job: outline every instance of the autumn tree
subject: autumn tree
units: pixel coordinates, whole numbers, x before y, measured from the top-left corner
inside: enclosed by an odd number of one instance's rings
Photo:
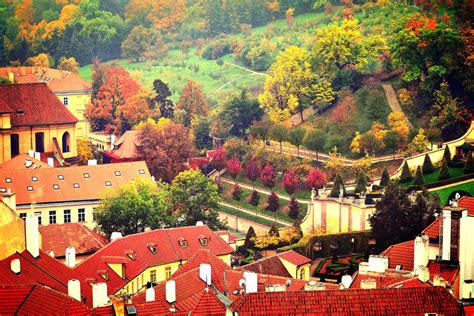
[[[316,160],[319,161],[319,152],[324,148],[326,141],[327,137],[326,133],[321,130],[317,129],[313,129],[315,130],[309,130],[306,134],[303,141],[303,145],[308,149],[316,152]]]
[[[424,129],[420,128],[417,134],[412,140],[408,146],[408,148],[409,152],[416,153],[420,153],[426,151],[427,148],[429,144],[429,141],[425,134]]]
[[[284,125],[280,124],[275,124],[270,130],[270,135],[271,139],[275,140],[275,141],[279,142],[280,146],[280,154],[282,151],[282,142],[288,139],[288,130]]]
[[[133,27],[125,40],[121,45],[122,53],[122,57],[137,61],[137,62],[146,58],[147,55],[153,47],[157,40],[161,35],[155,30],[151,28],[148,28],[142,25],[138,25]]]
[[[261,170],[260,166],[257,161],[253,160],[255,159],[251,159],[246,163],[245,170],[245,174],[247,178],[253,182],[254,182],[259,178]]]
[[[319,103],[327,104],[333,101],[335,95],[330,82],[322,78],[312,71],[309,60],[310,56],[309,52],[305,48],[301,48],[294,46],[290,46],[283,52],[278,55],[277,60],[269,69],[264,86],[264,92],[258,96],[260,104],[268,113],[272,121],[279,122],[286,120],[294,113],[300,113],[301,121],[303,121],[303,109],[309,105],[315,105]]]
[[[316,188],[314,189],[319,189],[323,188],[326,184],[327,179],[326,174],[319,169],[315,168],[310,170],[306,179],[306,185],[309,189]]]
[[[189,158],[193,156],[195,150],[189,133],[183,125],[174,123],[168,119],[161,119],[156,123],[149,121],[140,126],[137,139],[140,146],[138,147],[140,156],[145,160],[150,171],[155,178],[170,182],[177,174],[185,169],[185,164]]]
[[[232,198],[237,201],[240,201],[242,197],[242,191],[238,183],[235,183],[232,190]]]
[[[89,145],[88,141],[85,139],[77,139],[76,143],[77,145],[77,151],[78,157],[79,155],[81,159],[79,163],[81,165],[87,165],[88,161],[94,159],[92,148]]]
[[[61,57],[57,66],[57,69],[61,70],[68,71],[78,74],[79,72],[79,65],[75,59],[74,57],[67,58],[65,57]]]
[[[223,146],[219,147],[213,152],[210,163],[211,163],[212,168],[213,168],[219,171],[225,168],[227,164],[227,154]]]
[[[208,104],[205,98],[203,93],[202,88],[198,83],[192,80],[188,80],[184,86],[180,97],[176,105],[176,109],[183,110],[185,115],[184,125],[188,127],[191,123],[192,119],[197,116],[206,116],[209,110]]]
[[[341,154],[338,152],[336,147],[333,147],[329,153],[329,157],[324,163],[325,167],[335,174],[336,174],[340,172],[344,169],[345,161],[345,157]]]
[[[279,198],[273,190],[269,196],[268,196],[266,208],[268,210],[275,213],[275,218],[276,216],[276,212],[278,211],[279,207]]]
[[[407,118],[403,112],[397,111],[395,112],[391,112],[388,117],[387,120],[388,125],[390,126],[392,130],[398,133],[400,141],[401,146],[405,147],[408,141],[409,133],[410,132],[409,127],[409,122]]]
[[[249,200],[249,204],[253,205],[254,206],[258,206],[260,199],[260,194],[255,190],[253,190]]]
[[[291,195],[292,194],[296,191],[299,185],[299,180],[297,175],[291,170],[287,170],[283,176],[282,179],[282,185],[284,189],[287,193]]]
[[[233,157],[227,161],[227,170],[233,179],[235,180],[236,178],[239,174],[242,168],[240,160],[236,157]]]
[[[299,204],[296,199],[297,198],[292,197],[288,206],[289,210],[288,214],[290,217],[290,218],[294,219],[294,220],[298,218],[300,213]]]
[[[185,16],[185,0],[179,0],[171,1],[169,0],[130,0],[125,9],[125,17],[132,20],[136,21],[137,24],[141,22],[146,25],[152,24],[155,29],[166,31],[171,31],[181,24]]]
[[[303,144],[304,136],[305,138],[306,130],[303,128],[294,128],[289,131],[289,136],[288,138],[291,144],[297,147],[297,155],[299,155],[300,146]]]
[[[174,105],[172,101],[168,99],[171,95],[168,85],[159,79],[155,79],[153,83],[154,90],[157,95],[153,98],[152,98],[150,103],[152,108],[159,108],[160,116],[166,118],[174,118]]]
[[[39,67],[48,68],[50,67],[49,56],[49,55],[45,53],[41,53],[36,56],[28,58],[28,59],[26,62],[27,65],[34,67]]]
[[[219,114],[220,119],[229,127],[229,133],[234,136],[238,137],[242,137],[248,134],[250,126],[255,122],[260,120],[263,115],[263,111],[259,106],[258,101],[254,99],[250,99],[246,90],[242,90],[238,96],[234,96],[227,100],[223,103],[221,112]]]
[[[260,177],[261,180],[264,185],[269,188],[273,187],[275,185],[276,173],[275,169],[274,168],[271,164],[267,163],[261,172]]]

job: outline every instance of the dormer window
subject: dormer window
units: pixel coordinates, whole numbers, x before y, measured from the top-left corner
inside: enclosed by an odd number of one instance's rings
[[[90,178],[90,174],[89,173],[85,173],[83,174],[84,178]]]
[[[156,254],[157,252],[157,245],[154,243],[148,243],[147,246],[151,253]]]
[[[64,176],[62,175],[58,175],[58,179],[60,180],[64,180]]]
[[[80,188],[80,187],[79,183],[74,183],[73,186],[75,188]]]
[[[6,191],[6,189],[4,188],[0,188],[0,192],[3,193],[7,192]]]
[[[139,174],[145,174],[145,171],[143,169],[139,169]]]
[[[33,175],[32,180],[34,182],[38,181],[38,179],[35,175],[34,177]]]
[[[108,272],[107,270],[98,270],[97,272],[99,276],[103,278],[106,281],[110,280],[109,279]]]
[[[121,176],[121,172],[119,171],[115,171],[115,176]]]
[[[31,186],[27,186],[27,190],[29,191],[33,191],[33,187]]]
[[[53,184],[53,188],[56,190],[59,189],[59,185],[57,184]]]
[[[5,179],[6,183],[11,183],[12,181],[12,179],[11,178],[7,178]]]
[[[112,185],[111,181],[106,181],[105,184],[107,186],[112,186]]]
[[[208,245],[208,238],[202,235],[199,238],[199,240],[201,244],[201,245],[206,246]]]
[[[135,261],[136,255],[135,251],[131,250],[126,250],[125,253],[132,261]]]
[[[186,239],[181,237],[181,238],[178,239],[179,245],[183,248],[187,248],[187,241]]]

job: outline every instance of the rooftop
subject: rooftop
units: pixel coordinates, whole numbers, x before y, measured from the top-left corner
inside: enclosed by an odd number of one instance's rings
[[[414,240],[407,241],[397,244],[390,246],[384,251],[381,254],[381,256],[385,256],[389,258],[389,268],[394,269],[399,265],[401,270],[412,271],[414,267]]]

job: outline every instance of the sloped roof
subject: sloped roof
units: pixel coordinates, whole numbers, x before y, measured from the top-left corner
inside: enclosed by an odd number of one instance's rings
[[[269,292],[249,293],[234,302],[230,307],[232,311],[236,311],[240,316],[261,314],[266,315],[276,314],[283,315],[301,315],[305,314],[322,315],[336,314],[341,315],[420,315],[428,313],[434,313],[446,315],[462,315],[462,309],[455,299],[444,287],[422,287],[418,288],[384,289],[362,290],[305,291],[287,292]]]
[[[27,154],[23,153],[16,156],[1,165],[0,166],[0,170],[21,170],[28,169],[49,168],[53,168],[44,162],[31,157]],[[26,160],[30,160],[33,164],[29,167],[26,167]]]
[[[0,286],[0,305],[2,314],[29,315],[39,315],[43,314],[54,315],[86,315],[89,310],[86,306],[65,294],[40,285],[12,285],[6,286]]]
[[[39,67],[4,67],[0,69],[0,77],[9,78],[9,73],[14,73],[14,78],[16,83],[38,83],[43,82],[47,84],[53,92],[81,92],[85,90],[92,90],[92,85],[78,75],[72,72],[62,70]]]
[[[258,260],[252,263],[240,267],[236,270],[246,271],[250,271],[258,273],[266,274],[283,277],[290,278],[291,276],[277,255],[273,255],[275,256],[266,257]]]
[[[11,117],[11,127],[34,126],[73,124],[79,122],[74,116],[48,87],[45,83],[34,83],[32,84],[20,84],[0,85],[0,94],[4,102],[0,107],[2,112],[7,112],[5,105],[10,109]]]
[[[414,266],[414,241],[412,240],[389,246],[383,253],[382,251],[381,256],[386,256],[389,260],[389,268],[394,269],[397,265],[401,265],[401,270],[412,271]]]
[[[311,262],[311,259],[308,258],[292,250],[290,250],[285,252],[277,254],[278,257],[287,261],[297,266],[299,266]]]
[[[350,287],[352,289],[361,289],[361,282],[364,280],[375,280],[376,284],[376,288],[386,288],[417,287],[430,286],[429,284],[423,283],[419,281],[418,277],[414,277],[410,274],[403,275],[398,273],[362,274],[356,272],[353,277],[352,283]]]
[[[113,144],[116,149],[107,152],[107,155],[115,159],[133,159],[138,157],[138,148],[139,144],[137,140],[138,131],[127,131]]]
[[[109,243],[108,239],[104,236],[92,230],[86,226],[80,223],[66,223],[62,224],[53,224],[45,226],[40,226],[39,228],[42,238],[42,250],[46,252],[53,251],[55,257],[60,257],[65,256],[65,251],[67,247],[71,246],[75,247],[76,256],[77,255],[92,253],[102,248]]]
[[[466,196],[459,199],[458,203],[458,207],[467,209],[469,215],[474,215],[474,197],[468,197]]]
[[[427,235],[430,239],[438,239],[440,234],[440,227],[442,219],[441,218],[437,218],[436,220],[423,230],[423,234]]]
[[[430,274],[430,280],[434,280],[433,279],[435,275],[441,276],[444,279],[452,286],[456,278],[459,273],[459,266],[455,264],[451,264],[443,262],[430,261],[427,266],[429,270]]]
[[[128,183],[137,177],[151,178],[145,162],[131,162],[90,166],[74,166],[62,168],[47,168],[19,170],[6,170],[0,169],[0,191],[9,189],[16,194],[17,205],[28,205],[34,203],[46,203],[80,201],[94,201],[99,199],[102,192],[108,188],[114,188],[122,184]],[[12,180],[7,183],[7,179]],[[31,191],[27,188],[31,186]]]

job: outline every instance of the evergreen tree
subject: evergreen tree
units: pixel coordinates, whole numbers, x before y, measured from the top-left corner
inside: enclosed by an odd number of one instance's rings
[[[273,223],[268,233],[269,236],[273,236],[280,237],[279,231],[276,225],[276,223]]]
[[[420,185],[424,184],[424,182],[422,170],[420,166],[418,166],[416,170],[414,181],[413,185]]]
[[[337,174],[331,191],[330,194],[331,197],[339,197],[340,193],[340,189],[342,185],[343,192],[343,196],[347,195],[346,194],[346,191],[344,182],[340,174]]]
[[[447,160],[443,158],[439,174],[439,178],[438,178],[440,181],[448,179],[450,179],[449,168],[448,169],[448,164]]]
[[[380,182],[380,186],[384,186],[384,187],[388,185],[390,181],[390,176],[387,170],[387,168],[384,168],[381,178]]]
[[[270,196],[268,197],[266,209],[270,211],[275,212],[278,210],[279,206],[279,198],[274,191],[272,191]]]
[[[474,173],[474,162],[472,156],[472,152],[471,150],[468,154],[465,165],[464,170],[464,174],[469,174]]]
[[[298,238],[297,236],[296,240],[300,240],[303,236],[304,235],[301,227],[301,221],[298,219],[294,221],[293,226],[298,233]]]
[[[433,172],[434,172],[434,168],[431,160],[429,155],[427,153],[424,158],[423,167],[422,172],[423,170],[423,175],[429,174]]]
[[[403,166],[401,175],[400,180],[401,183],[404,183],[409,182],[414,179],[411,172],[406,161],[405,161]]]
[[[296,198],[292,197],[290,200],[289,207],[289,216],[293,219],[297,219],[299,215],[300,211],[298,202],[297,202]]]
[[[253,226],[250,226],[247,232],[244,244],[244,248],[250,249],[248,248],[254,248],[254,239],[257,237],[254,229]]]
[[[448,167],[451,163],[451,155],[449,147],[450,146],[446,146],[444,151],[443,158],[444,159],[446,160]]]
[[[255,190],[253,190],[253,191],[250,198],[249,203],[250,204],[256,206],[258,205],[260,200],[260,196],[258,192]]]
[[[242,190],[241,190],[239,185],[236,183],[233,188],[232,195],[233,199],[237,201],[240,201],[242,196]]]
[[[361,172],[360,172],[357,177],[355,190],[353,191],[356,193],[360,193],[368,191],[366,186],[367,182],[366,180],[368,178]]]

